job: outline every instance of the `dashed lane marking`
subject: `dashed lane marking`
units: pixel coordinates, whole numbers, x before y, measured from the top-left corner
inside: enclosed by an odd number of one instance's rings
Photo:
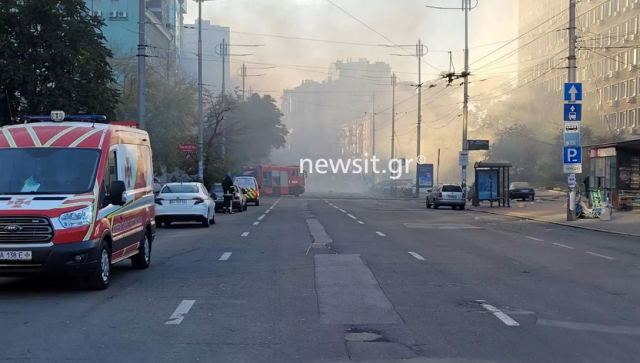
[[[480,300],[477,302],[480,302],[482,307],[486,310],[490,312],[502,322],[506,325],[509,326],[519,326],[520,324],[505,313],[503,312],[499,309],[492,305],[486,303]]]
[[[221,261],[226,261],[231,257],[232,253],[230,252],[224,252],[218,260]]]
[[[383,237],[387,236],[383,233],[379,231],[376,231],[376,235],[377,234],[382,237]]]
[[[539,238],[528,236],[526,236],[526,238],[532,240],[542,242],[545,240]]]
[[[600,254],[588,251],[586,253],[590,255],[602,258],[609,260],[615,260],[615,258],[610,256]]]
[[[556,246],[565,248],[570,249],[575,249],[574,247],[559,243],[557,243],[553,242],[555,243],[551,243]]]
[[[173,313],[165,323],[165,325],[180,325],[184,319],[184,317],[190,310],[196,301],[197,300],[183,300],[181,302]]]
[[[247,237],[250,233],[251,232],[244,232],[240,235],[243,237]]]
[[[261,223],[258,221],[256,221],[252,224],[255,226],[259,225]]]
[[[351,218],[355,220],[358,220],[356,219],[358,218],[353,215],[349,213],[346,214]]]
[[[365,223],[365,222],[358,220],[357,222],[360,224],[364,225]]]
[[[413,252],[408,252],[408,254],[409,254],[418,260],[423,261],[425,260],[425,258],[417,253]]]
[[[267,215],[263,214],[256,219],[260,221]]]

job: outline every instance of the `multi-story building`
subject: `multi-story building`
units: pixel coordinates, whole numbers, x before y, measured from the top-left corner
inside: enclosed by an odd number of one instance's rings
[[[167,77],[167,78],[175,76],[180,52],[180,39],[183,26],[183,16],[186,12],[186,0],[146,0],[146,11],[144,15],[145,28],[146,64],[150,71]],[[135,66],[137,62],[139,25],[140,17],[138,0],[85,0],[89,11],[94,15],[102,17],[105,23],[103,30],[108,46],[113,51],[113,62],[116,69],[118,80],[122,83],[124,70]]]
[[[232,88],[230,84],[230,77],[229,50],[225,52],[221,51],[221,45],[223,41],[228,45],[230,38],[230,28],[212,24],[210,21],[202,19],[202,68],[203,86],[211,92],[216,94],[221,92],[224,76],[224,84],[225,92],[229,92]],[[195,80],[197,79],[198,66],[197,61],[198,37],[198,19],[192,24],[185,24],[181,39],[181,45],[180,66],[182,71],[189,77]]]
[[[590,126],[612,135],[640,134],[640,104],[637,99],[640,92],[640,80],[638,71],[640,36],[639,22],[640,12],[640,0],[586,0],[577,3],[577,32],[578,38],[577,71],[578,81],[584,83],[583,87],[585,94],[583,114]],[[559,93],[567,79],[567,69],[568,37],[567,33],[568,15],[568,0],[520,0],[519,9],[519,86],[535,83],[542,84],[546,91]]]

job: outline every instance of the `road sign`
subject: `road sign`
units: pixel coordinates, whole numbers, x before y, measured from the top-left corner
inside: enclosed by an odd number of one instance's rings
[[[467,140],[467,150],[489,150],[489,140]]]
[[[575,188],[577,184],[576,177],[576,175],[574,174],[569,174],[568,178],[567,179],[568,184],[569,188]]]
[[[565,83],[564,86],[564,101],[569,101],[573,102],[578,101],[582,101],[582,83]]]
[[[581,142],[581,137],[579,132],[572,132],[568,133],[566,131],[563,135],[564,142],[564,146],[569,146],[578,147],[581,145],[580,140]]]
[[[564,104],[564,121],[581,121],[582,117],[582,105],[580,104]]]
[[[467,166],[468,164],[468,152],[466,151],[460,151],[459,158],[459,166]]]
[[[564,133],[580,133],[580,122],[569,121],[564,123]]]
[[[563,172],[566,174],[578,174],[582,173],[582,164],[564,164],[563,168]]]
[[[566,164],[579,164],[582,162],[581,151],[582,151],[580,146],[565,146],[563,149],[563,163]]]
[[[184,153],[190,154],[194,154],[197,153],[197,144],[179,144],[177,148],[178,151]]]
[[[418,179],[420,188],[428,188],[433,187],[433,164],[417,164],[418,172]]]

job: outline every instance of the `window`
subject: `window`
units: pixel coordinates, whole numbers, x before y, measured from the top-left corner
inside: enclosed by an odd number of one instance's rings
[[[610,86],[605,86],[604,89],[604,101],[606,102],[611,101],[611,99]]]
[[[635,128],[636,126],[637,121],[636,116],[636,110],[634,109],[628,111],[628,127],[631,128]]]
[[[621,82],[619,85],[619,90],[620,98],[625,98],[627,97],[626,86],[626,82]]]
[[[618,128],[618,129],[622,129],[626,127],[626,113],[625,111],[621,111],[620,113],[619,111]]]
[[[615,101],[619,99],[618,86],[617,84],[613,84],[615,85],[611,85],[611,99]]]
[[[628,89],[629,97],[633,97],[636,96],[636,80],[634,79],[630,79],[628,82]]]

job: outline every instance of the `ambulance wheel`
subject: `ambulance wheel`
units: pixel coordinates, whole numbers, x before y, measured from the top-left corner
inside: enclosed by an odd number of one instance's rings
[[[87,276],[86,281],[88,288],[92,290],[104,290],[109,287],[111,276],[111,251],[106,241],[102,241],[100,247],[97,259],[97,267]]]
[[[143,238],[140,242],[139,252],[131,258],[132,266],[136,269],[147,269],[151,262],[151,242],[148,233],[145,233]]]

